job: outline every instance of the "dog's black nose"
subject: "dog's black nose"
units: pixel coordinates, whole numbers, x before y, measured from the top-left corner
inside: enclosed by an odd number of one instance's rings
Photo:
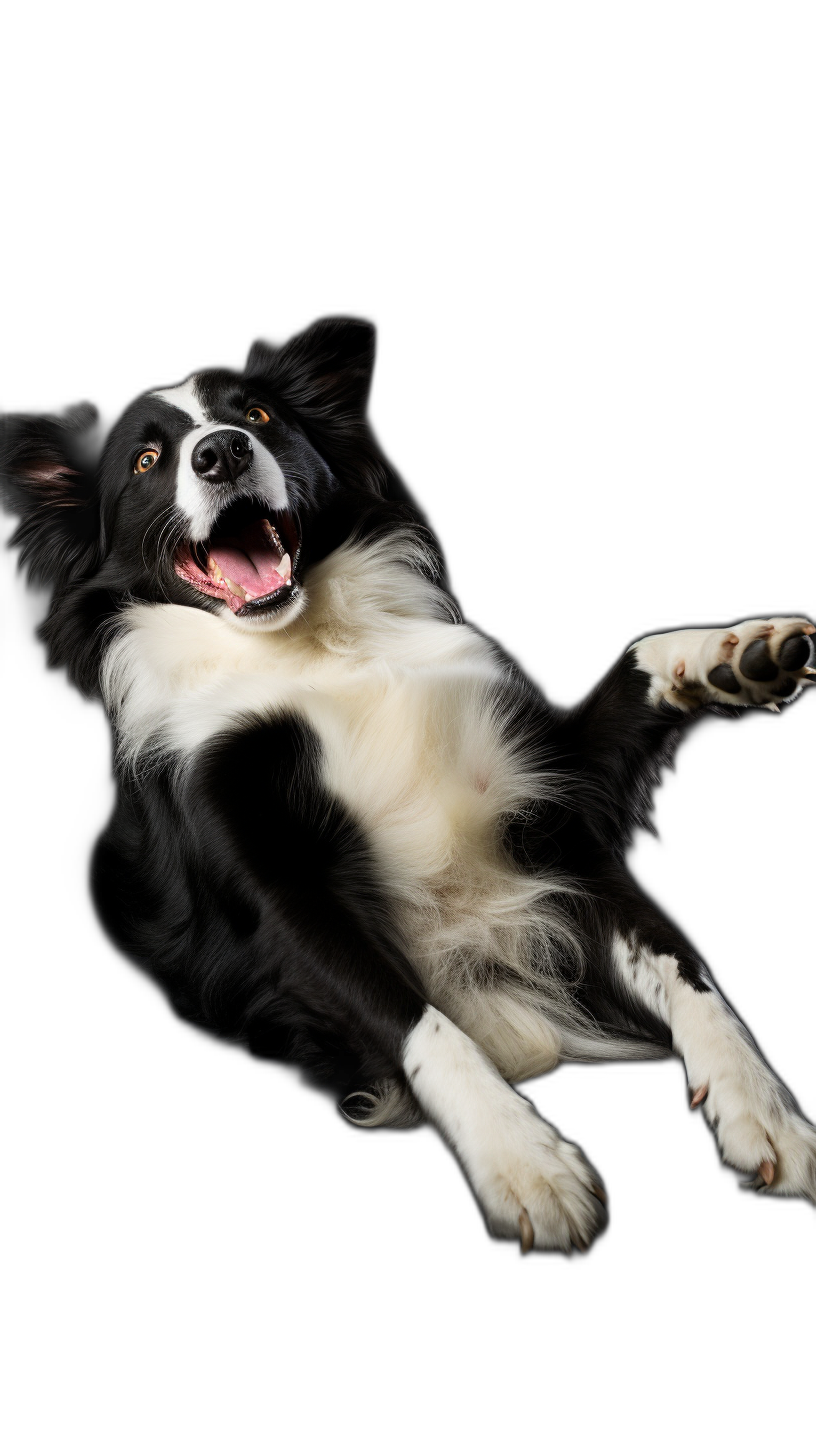
[[[196,446],[192,454],[192,466],[197,475],[203,479],[215,483],[234,481],[249,468],[252,462],[252,440],[242,431],[224,429],[204,437]]]

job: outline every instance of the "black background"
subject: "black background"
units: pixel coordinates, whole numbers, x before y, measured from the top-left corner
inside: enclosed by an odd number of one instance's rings
[[[489,182],[452,172],[418,202],[370,164],[348,176],[343,217],[318,186],[297,205],[282,181],[232,228],[230,208],[180,221],[169,175],[125,201],[125,212],[77,207],[68,226],[20,236],[9,268],[11,319],[4,334],[4,410],[37,413],[86,397],[112,413],[144,390],[175,385],[200,367],[241,367],[254,338],[279,340],[325,316],[364,318],[380,331],[372,414],[383,449],[436,533],[462,614],[507,647],[555,701],[581,698],[640,635],[689,626],[728,625],[749,616],[816,612],[806,501],[808,431],[801,357],[804,245],[796,164],[757,139],[638,156],[595,139],[579,158],[538,163],[530,143],[509,170],[494,157]],[[112,803],[108,732],[101,713],[46,669],[36,630],[45,608],[7,551],[4,650],[8,875],[4,933],[20,942],[7,960],[10,1034],[18,1065],[12,1131],[25,1171],[19,1183],[25,1227],[36,1235],[36,1270],[54,1297],[81,1296],[124,1314],[191,1289],[284,1323],[306,1305],[340,1326],[355,1309],[392,1313],[431,1290],[449,1289],[514,1323],[541,1307],[654,1307],[664,1302],[709,1321],[726,1301],[750,1308],[761,1290],[799,1290],[813,1233],[813,1210],[794,1200],[746,1197],[721,1169],[711,1130],[687,1109],[682,1063],[566,1068],[524,1089],[547,1120],[584,1151],[609,1187],[609,1229],[588,1256],[519,1258],[516,1247],[491,1242],[457,1163],[429,1132],[360,1131],[279,1069],[215,1046],[177,1023],[153,993],[98,949],[85,905],[87,864]],[[636,879],[684,932],[808,1118],[816,1117],[813,1057],[812,850],[806,784],[816,693],[784,709],[701,722],[657,798],[653,836],[639,836],[630,860]]]

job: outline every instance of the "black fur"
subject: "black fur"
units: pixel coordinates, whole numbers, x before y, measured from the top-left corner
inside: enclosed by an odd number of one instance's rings
[[[394,946],[388,932],[388,915],[360,834],[345,812],[320,789],[316,770],[319,746],[299,721],[252,722],[205,753],[188,792],[177,791],[167,770],[139,783],[130,775],[123,777],[113,818],[98,844],[92,869],[97,910],[113,938],[146,970],[160,978],[178,1012],[202,1027],[245,1042],[254,1053],[296,1061],[345,1089],[361,1079],[369,1083],[392,1074],[406,1022],[412,1019],[422,990],[405,958]]]

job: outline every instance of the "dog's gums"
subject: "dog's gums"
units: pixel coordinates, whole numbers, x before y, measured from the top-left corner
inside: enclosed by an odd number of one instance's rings
[[[260,511],[257,501],[250,498],[236,502],[220,515],[211,534],[205,542],[183,544],[177,551],[174,564],[178,576],[203,594],[223,600],[235,615],[248,616],[255,612],[275,610],[289,600],[297,586],[296,571],[300,554],[299,534],[290,513],[280,513],[273,517]]]

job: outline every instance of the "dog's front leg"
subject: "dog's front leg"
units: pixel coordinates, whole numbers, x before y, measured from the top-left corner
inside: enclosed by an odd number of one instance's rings
[[[638,931],[614,935],[612,951],[614,973],[622,990],[669,1026],[674,1047],[685,1063],[692,1109],[701,1106],[716,1137],[724,1161],[755,1178],[754,1186],[780,1193],[806,1196],[816,1202],[816,1130],[802,1115],[792,1095],[765,1062],[751,1036],[719,992],[701,962],[690,964],[682,949],[676,954],[650,948]]]
[[[522,1250],[586,1248],[605,1223],[605,1195],[599,1178],[576,1146],[562,1139],[552,1126],[541,1119],[531,1104],[508,1085],[475,1042],[435,1008],[428,1006],[404,1044],[403,1067],[414,1097],[457,1154],[493,1234],[521,1241]]]

